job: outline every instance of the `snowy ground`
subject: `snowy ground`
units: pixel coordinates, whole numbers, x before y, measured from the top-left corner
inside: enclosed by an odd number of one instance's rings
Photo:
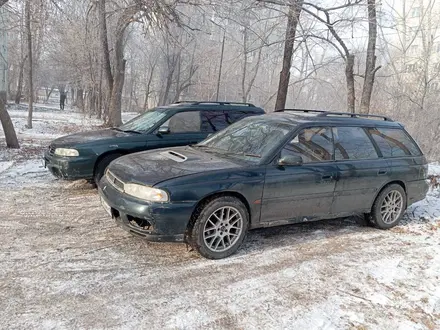
[[[440,190],[431,191],[427,199],[412,206],[401,225],[389,231],[381,231],[359,225],[352,218],[251,231],[239,254],[224,260],[211,261],[200,258],[196,253],[187,251],[184,244],[147,243],[131,236],[117,227],[101,207],[95,190],[80,181],[71,183],[55,180],[41,165],[41,152],[52,138],[77,130],[88,129],[100,123],[73,113],[35,112],[35,127],[32,131],[24,129],[25,113],[16,109],[11,112],[24,148],[19,151],[3,150],[4,141],[0,130],[0,328],[33,329],[88,328],[181,329],[440,329]],[[440,166],[432,166],[430,171],[440,173]]]

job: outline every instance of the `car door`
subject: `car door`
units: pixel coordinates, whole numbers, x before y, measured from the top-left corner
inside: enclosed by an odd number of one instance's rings
[[[390,175],[390,169],[389,164],[386,159],[380,157],[377,148],[364,127],[346,127],[333,127],[333,133],[335,145],[335,162],[338,172],[338,176],[335,191],[335,199],[333,206],[332,213],[339,215],[346,215],[359,212],[368,212],[375,197],[379,189],[388,182]]]
[[[337,172],[333,159],[333,141],[331,127],[310,127],[303,129],[290,141],[285,145],[280,154],[280,159],[289,155],[300,156],[303,161],[303,165],[293,166],[279,166],[277,161],[267,167],[261,210],[261,223],[269,225],[279,223],[299,222],[309,220],[316,220],[330,217]]]
[[[197,143],[205,139],[209,133],[201,131],[201,120],[200,111],[184,111],[175,114],[159,128],[160,132],[153,134],[148,142],[148,145],[155,148],[161,148],[177,146],[183,146]]]

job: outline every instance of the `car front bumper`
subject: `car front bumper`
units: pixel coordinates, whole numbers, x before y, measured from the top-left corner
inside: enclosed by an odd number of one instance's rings
[[[48,169],[55,177],[67,180],[89,179],[93,178],[94,165],[94,161],[88,157],[65,157],[59,156],[52,154],[48,151],[45,151],[43,158],[44,166],[48,168]]]
[[[183,242],[187,226],[197,202],[182,202],[157,203],[142,201],[136,198],[130,196],[116,189],[104,176],[101,180],[98,186],[98,190],[103,206],[121,228],[133,234],[149,241],[162,242]]]

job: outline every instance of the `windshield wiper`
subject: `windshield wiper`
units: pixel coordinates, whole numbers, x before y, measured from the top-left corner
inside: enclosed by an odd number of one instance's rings
[[[143,133],[135,130],[123,130],[117,127],[113,127],[110,129],[115,130],[120,132],[131,133],[137,134],[141,134]]]
[[[135,130],[121,130],[126,133],[128,133],[141,134],[143,133]]]
[[[257,158],[261,158],[261,155],[249,153],[244,153],[246,152],[240,153],[234,152],[230,152],[227,150],[222,149],[204,145],[194,145],[191,147],[206,148],[209,150],[203,150],[206,152],[210,152],[219,153],[223,155],[234,155],[250,157]]]
[[[228,152],[223,153],[226,155],[234,155],[250,157],[257,158],[261,158],[261,155],[249,153],[242,153]]]

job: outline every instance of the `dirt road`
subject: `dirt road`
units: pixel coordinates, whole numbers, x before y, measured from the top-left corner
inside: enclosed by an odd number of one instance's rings
[[[95,190],[82,184],[57,182],[39,164],[35,157],[29,160],[21,159],[0,166],[0,328],[11,329],[93,328],[196,329],[280,329],[440,329],[440,235],[437,217],[439,198],[433,195],[427,202],[411,209],[418,219],[388,231],[380,231],[358,225],[350,219],[290,226],[252,231],[238,254],[225,260],[211,261],[200,258],[196,253],[187,251],[184,244],[151,244],[131,236],[116,226],[101,207]],[[427,215],[420,220],[420,212]]]

